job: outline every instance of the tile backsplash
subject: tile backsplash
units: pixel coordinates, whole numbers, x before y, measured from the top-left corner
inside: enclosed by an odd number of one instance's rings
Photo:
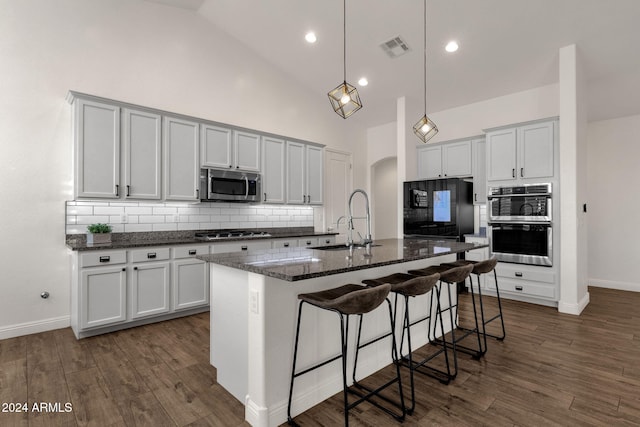
[[[314,227],[314,208],[307,206],[234,204],[205,202],[196,204],[166,202],[162,203],[118,201],[109,202],[101,201],[66,201],[66,234],[86,234],[86,226],[93,223],[109,223],[113,228],[113,232],[137,232],[227,229],[235,228]]]

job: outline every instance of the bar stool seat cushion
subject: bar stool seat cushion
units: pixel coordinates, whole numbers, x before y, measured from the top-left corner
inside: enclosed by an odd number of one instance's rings
[[[469,265],[456,267],[451,267],[444,264],[437,266],[431,266],[423,269],[415,270],[410,270],[408,274],[423,275],[430,275],[436,273],[440,273],[440,280],[449,283],[455,283],[464,281],[469,275],[473,269],[473,265]]]
[[[379,286],[385,283],[391,284],[391,292],[395,292],[407,296],[416,296],[425,294],[430,291],[440,278],[439,274],[435,273],[428,276],[418,276],[405,273],[394,273],[394,274],[380,278],[363,280],[363,282],[369,286]]]
[[[485,274],[490,272],[496,267],[497,263],[497,259],[494,257],[489,259],[481,261],[465,260],[458,260],[454,262],[450,263],[442,264],[449,266],[456,267],[468,265],[473,265],[472,274]]]
[[[367,313],[375,309],[386,299],[391,288],[390,283],[375,287],[366,287],[355,284],[347,284],[339,287],[312,293],[299,294],[298,298],[308,303],[323,309],[335,310],[343,314],[362,314]]]

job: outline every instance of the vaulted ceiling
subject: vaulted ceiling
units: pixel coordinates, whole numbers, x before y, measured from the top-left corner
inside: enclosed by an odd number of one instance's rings
[[[427,21],[427,111],[431,113],[558,82],[558,48],[572,44],[577,44],[587,79],[589,120],[598,120],[640,113],[640,25],[640,0],[428,0]],[[326,93],[343,81],[343,4],[341,0],[145,0],[191,10],[242,43],[314,93],[330,108]],[[346,0],[347,81],[355,85],[361,76],[368,77],[369,85],[359,89],[364,105],[353,117],[366,126],[395,121],[396,98],[404,96],[417,105],[422,105],[424,90],[423,63],[423,0]],[[398,35],[407,43],[410,51],[392,60],[379,46]],[[445,53],[444,46],[453,38],[460,44],[459,50],[453,54]],[[312,29],[319,39],[313,44],[306,43],[303,36]]]

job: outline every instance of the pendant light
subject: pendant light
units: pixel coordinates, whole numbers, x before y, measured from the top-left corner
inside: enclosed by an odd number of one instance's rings
[[[361,108],[362,108],[362,104],[360,97],[356,88],[346,82],[346,0],[343,0],[343,78],[344,76],[343,83],[328,93],[328,94],[332,107],[337,114],[346,119]]]
[[[427,56],[427,0],[424,0],[424,111],[425,111],[424,115],[413,127],[414,132],[421,141],[425,143],[438,133],[438,129],[434,122],[426,115],[427,85],[427,64],[426,60]]]

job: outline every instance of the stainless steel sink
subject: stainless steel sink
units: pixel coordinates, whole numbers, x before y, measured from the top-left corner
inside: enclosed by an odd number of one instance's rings
[[[337,245],[313,247],[311,249],[317,250],[338,251],[344,250],[348,250],[351,248],[350,247],[344,244],[341,244]],[[353,249],[361,249],[366,247],[366,245],[360,244],[354,244],[352,245]],[[372,244],[369,246],[374,247],[380,246],[382,245],[376,244]]]

